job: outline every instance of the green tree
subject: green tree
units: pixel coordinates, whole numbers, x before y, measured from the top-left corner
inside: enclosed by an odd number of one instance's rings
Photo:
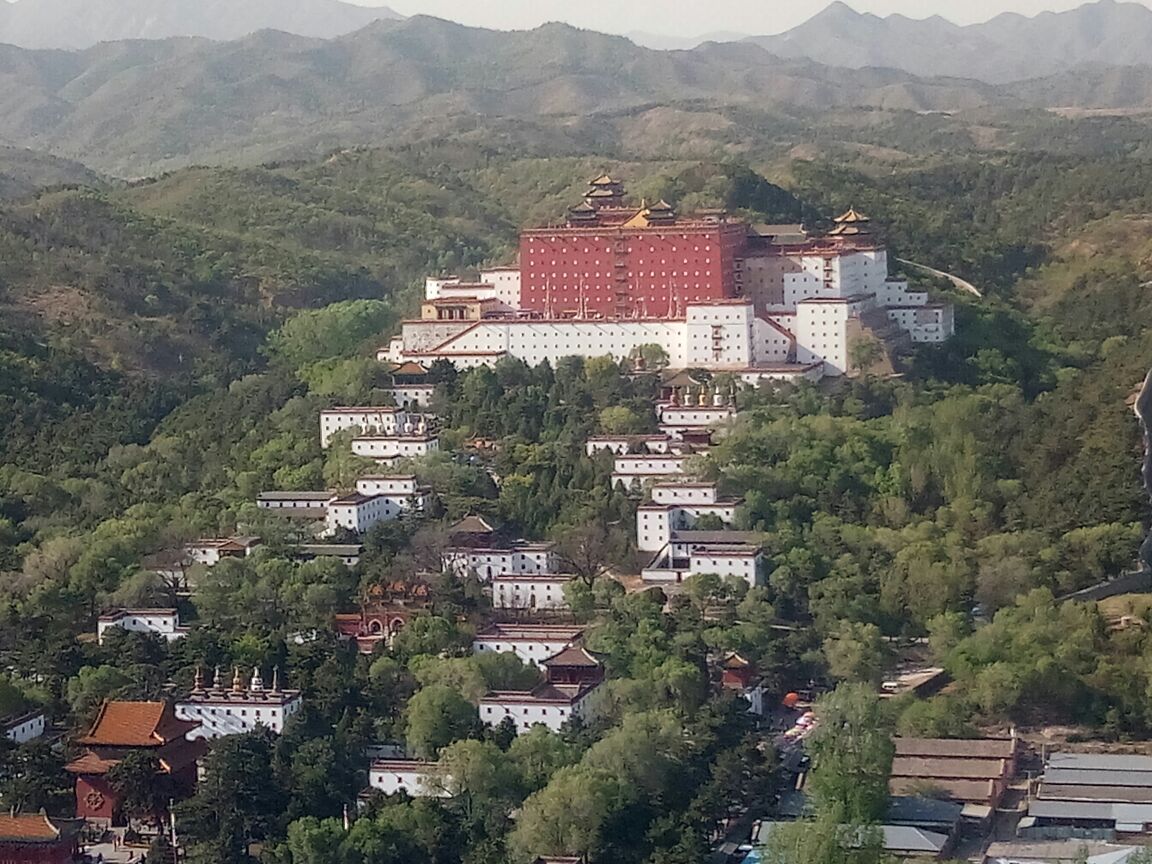
[[[511,861],[526,864],[539,856],[570,856],[591,855],[600,850],[603,842],[602,834],[608,821],[630,797],[619,780],[609,773],[578,765],[559,769],[546,787],[530,796],[525,802],[508,839]]]
[[[97,711],[106,700],[114,699],[132,685],[132,679],[125,673],[113,666],[103,665],[97,667],[87,666],[81,669],[77,675],[68,682],[68,700],[73,713],[82,725],[94,719]]]
[[[121,810],[126,817],[154,824],[162,824],[170,800],[174,797],[175,789],[168,774],[163,771],[158,760],[146,753],[132,751],[111,768],[108,774],[108,782],[119,798]]]
[[[272,733],[263,730],[258,732],[224,737],[216,741],[204,761],[204,774],[193,797],[177,807],[179,831],[192,846],[192,860],[222,864],[249,864],[247,852],[250,843],[264,841],[276,834],[278,822],[287,805],[285,792],[271,774],[274,744]]]
[[[835,807],[819,814],[814,820],[801,820],[794,823],[774,826],[764,843],[763,858],[769,864],[896,864],[883,852],[883,833],[876,826],[854,826],[846,823]]]
[[[643,431],[645,423],[636,413],[626,406],[610,406],[600,411],[599,418],[599,425],[602,432],[608,435],[622,435],[635,434]]]
[[[478,724],[477,709],[455,690],[443,684],[433,684],[419,690],[409,701],[405,714],[405,737],[410,750],[422,758],[433,759],[443,747],[472,733]]]
[[[268,351],[275,360],[287,364],[294,369],[299,369],[310,363],[351,354],[367,339],[382,334],[395,319],[393,311],[387,303],[377,300],[353,300],[333,304],[323,309],[302,312],[289,320],[268,338]]]
[[[852,369],[859,373],[867,372],[884,357],[884,350],[881,344],[875,337],[869,336],[855,338],[849,348],[849,362]]]
[[[65,772],[63,755],[54,751],[51,745],[43,740],[36,740],[14,748],[7,755],[0,751],[0,804],[3,808],[26,812],[35,812],[42,809],[50,813],[66,812],[74,802],[73,779]]]
[[[321,819],[310,816],[293,821],[288,827],[285,845],[290,857],[290,864],[331,864],[342,859],[340,852],[347,834],[340,820],[336,819]]]
[[[878,687],[890,662],[890,653],[879,628],[873,624],[863,624],[854,622],[842,621],[836,631],[823,642],[823,649],[832,676],[841,681],[868,683]]]
[[[502,751],[491,741],[463,740],[452,743],[439,752],[439,763],[441,771],[437,776],[437,781],[462,809],[468,822],[484,820],[498,830],[503,827],[502,823],[517,797],[519,783],[514,768]]]
[[[507,755],[519,776],[522,787],[528,794],[544,787],[555,773],[561,768],[574,763],[577,757],[576,749],[561,736],[542,725],[536,725],[522,734],[517,736],[510,746]]]
[[[815,710],[821,722],[808,743],[813,762],[808,785],[819,813],[833,813],[842,821],[851,825],[866,825],[880,821],[887,808],[889,779],[894,751],[891,723],[879,698],[869,686],[861,684],[844,684],[820,700]]]

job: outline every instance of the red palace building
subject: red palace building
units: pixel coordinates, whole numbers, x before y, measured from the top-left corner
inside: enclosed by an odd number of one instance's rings
[[[626,206],[623,185],[605,174],[592,182],[583,202],[569,210],[567,225],[524,230],[520,240],[521,308],[553,318],[672,318],[683,314],[687,303],[739,297],[738,261],[748,242],[748,224],[727,217],[723,211],[704,211],[682,218],[663,200],[654,205]]]
[[[170,702],[125,702],[109,701],[104,703],[89,732],[76,742],[84,747],[84,753],[64,766],[75,778],[76,816],[103,825],[125,824],[119,797],[109,781],[108,774],[128,753],[141,752],[156,758],[160,771],[171,776],[179,798],[193,793],[197,777],[197,761],[208,749],[204,740],[188,741],[187,734],[201,727],[199,722],[179,720]]]
[[[84,823],[80,820],[52,818],[42,814],[20,814],[5,812],[0,814],[0,864],[72,864],[79,860],[78,837]]]

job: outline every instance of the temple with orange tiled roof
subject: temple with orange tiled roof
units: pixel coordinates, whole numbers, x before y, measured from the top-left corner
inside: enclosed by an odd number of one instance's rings
[[[76,812],[78,817],[104,825],[119,824],[122,820],[119,796],[108,781],[107,774],[129,754],[141,752],[155,758],[162,772],[170,775],[178,792],[187,796],[195,789],[197,760],[207,751],[204,742],[190,740],[189,736],[200,727],[201,723],[178,719],[173,704],[166,702],[105,701],[88,733],[76,740],[84,749],[83,754],[66,765],[66,770],[75,777]]]
[[[79,859],[79,836],[84,824],[82,820],[50,817],[42,813],[19,813],[6,811],[0,813],[0,861],[4,864],[71,864]]]

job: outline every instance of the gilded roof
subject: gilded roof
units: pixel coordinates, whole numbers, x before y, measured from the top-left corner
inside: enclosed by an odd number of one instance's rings
[[[851,208],[840,216],[833,220],[838,224],[863,223],[867,223],[871,221],[867,216],[857,211],[853,208]]]

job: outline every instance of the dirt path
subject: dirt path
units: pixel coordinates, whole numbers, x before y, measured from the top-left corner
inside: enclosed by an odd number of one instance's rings
[[[981,291],[969,282],[957,276],[931,267],[926,265],[904,259],[896,259],[902,264],[919,269],[932,275],[949,280],[956,288],[969,293],[979,298],[983,296]]]

